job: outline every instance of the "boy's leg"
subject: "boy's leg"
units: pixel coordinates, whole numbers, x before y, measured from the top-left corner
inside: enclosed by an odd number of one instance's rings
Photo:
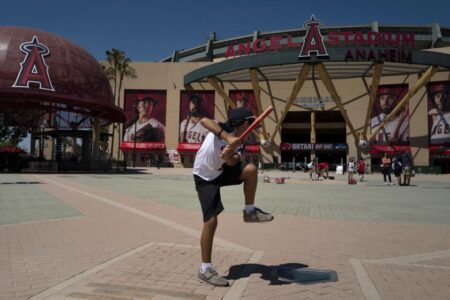
[[[203,228],[200,241],[201,250],[202,262],[205,263],[211,263],[213,242],[214,237],[218,222],[217,217],[218,216],[215,216],[205,222]]]
[[[204,223],[203,229],[200,240],[201,251],[202,261],[202,265],[200,269],[197,273],[197,277],[200,281],[208,283],[215,286],[220,286],[224,287],[229,285],[228,281],[223,277],[218,274],[214,269],[211,258],[212,258],[212,253],[213,241],[218,222],[216,215]]]
[[[258,208],[254,207],[255,197],[258,179],[257,174],[257,170],[256,166],[252,164],[248,164],[243,168],[239,178],[241,180],[244,182],[244,193],[246,209],[244,209],[244,222],[265,222],[273,220],[274,217],[270,213],[266,213]]]
[[[201,281],[217,286],[228,286],[228,281],[224,278],[218,275],[218,273],[214,270],[211,259],[212,255],[213,241],[218,222],[217,216],[223,209],[220,196],[220,189],[219,182],[213,180],[209,182],[202,179],[194,174],[194,178],[200,202],[202,207],[204,224],[200,240],[201,253],[202,263],[200,269],[197,273],[197,278]]]
[[[410,183],[410,168],[409,166],[405,166],[404,173],[404,185],[409,185]]]
[[[245,204],[247,205],[254,204],[257,185],[257,171],[256,166],[252,164],[247,164],[244,168],[241,173],[240,178],[244,183],[244,188]]]

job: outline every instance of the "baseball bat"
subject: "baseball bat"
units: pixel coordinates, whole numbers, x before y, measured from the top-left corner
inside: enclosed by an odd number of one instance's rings
[[[274,107],[270,106],[268,108],[261,113],[243,133],[239,136],[239,140],[243,140],[252,130],[256,128],[257,125],[273,111],[273,108]]]

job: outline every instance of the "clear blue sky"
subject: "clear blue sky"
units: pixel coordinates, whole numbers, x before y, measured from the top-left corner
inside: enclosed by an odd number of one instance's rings
[[[84,48],[96,58],[100,60],[105,58],[105,50],[115,47],[125,51],[128,57],[135,61],[158,61],[172,54],[173,50],[188,49],[205,43],[209,33],[215,31],[219,40],[249,34],[255,31],[271,31],[298,28],[313,14],[319,19],[324,21],[326,26],[370,24],[374,20],[381,24],[400,25],[427,25],[437,22],[443,27],[450,27],[450,0],[428,1],[410,0],[347,1],[253,0],[249,1],[241,0],[193,0],[189,1],[175,0],[89,0],[57,0],[24,0],[18,1],[4,0],[0,10],[0,25],[31,27],[60,35],[74,42]]]

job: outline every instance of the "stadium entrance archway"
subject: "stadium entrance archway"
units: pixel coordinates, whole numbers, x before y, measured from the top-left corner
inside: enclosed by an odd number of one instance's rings
[[[289,163],[294,163],[302,165],[316,157],[319,162],[326,162],[330,164],[332,168],[338,164],[346,163],[347,148],[346,143],[346,123],[339,111],[292,111],[287,114],[281,129],[281,143],[285,145],[281,152],[282,162]]]

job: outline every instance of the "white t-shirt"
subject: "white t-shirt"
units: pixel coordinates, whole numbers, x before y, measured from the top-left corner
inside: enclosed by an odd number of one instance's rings
[[[395,131],[401,118],[397,117],[391,121],[387,122],[384,127],[380,129],[378,133],[373,138],[373,142],[381,144],[386,143],[390,141],[394,138]],[[398,132],[398,141],[403,142],[409,142],[409,117],[407,116],[400,125]],[[376,127],[383,122],[386,116],[384,112],[371,119],[371,127],[372,129]]]
[[[430,136],[430,144],[439,144],[450,143],[450,113],[446,113],[439,115],[435,116],[431,129]]]
[[[186,119],[181,122],[180,127],[180,141],[184,143],[202,143],[209,132],[200,122],[201,121],[195,122],[193,122],[192,118],[191,120],[187,126],[186,127],[187,119]],[[185,129],[186,131],[186,138],[184,141],[183,139],[185,135]]]
[[[197,153],[194,163],[193,170],[193,174],[198,176],[207,181],[211,181],[218,177],[223,172],[222,167],[225,162],[220,156],[223,149],[227,144],[226,140],[220,139],[215,135],[209,131],[203,143]]]
[[[355,170],[355,163],[353,162],[349,162],[348,165],[348,172],[354,172]]]

